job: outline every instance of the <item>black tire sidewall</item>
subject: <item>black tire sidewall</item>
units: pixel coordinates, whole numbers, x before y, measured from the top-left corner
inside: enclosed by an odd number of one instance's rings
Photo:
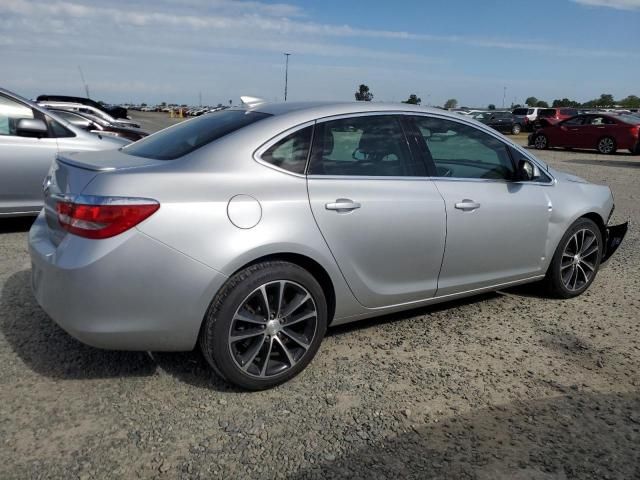
[[[563,236],[555,252],[547,274],[548,283],[552,294],[561,298],[571,298],[580,295],[586,291],[597,277],[603,253],[603,241],[602,234],[596,223],[589,219],[584,217],[575,221]],[[560,269],[561,267],[562,255],[568,243],[574,233],[584,228],[588,228],[595,234],[598,241],[599,252],[597,261],[595,265],[595,273],[591,278],[580,290],[574,291],[567,289],[562,281]]]
[[[302,371],[311,361],[317,352],[326,332],[328,320],[327,303],[321,286],[309,272],[295,264],[284,262],[268,262],[249,267],[230,278],[219,294],[223,296],[222,300],[214,301],[205,321],[206,325],[202,333],[201,344],[205,343],[203,350],[204,355],[214,368],[219,373],[228,381],[248,390],[259,390],[269,388],[282,383],[292,378]],[[276,376],[262,379],[251,376],[241,371],[234,361],[228,346],[228,338],[232,319],[238,307],[249,294],[262,285],[277,280],[288,280],[299,284],[306,288],[313,298],[318,313],[316,333],[307,352],[293,367]]]

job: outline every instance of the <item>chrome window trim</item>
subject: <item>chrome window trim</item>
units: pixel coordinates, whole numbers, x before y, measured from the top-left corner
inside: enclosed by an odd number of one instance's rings
[[[519,181],[497,180],[506,183],[531,184],[531,185],[552,186],[557,183],[555,178],[540,161],[521,146],[506,138],[498,132],[484,124],[466,121],[465,117],[453,118],[448,115],[435,112],[424,112],[400,110],[384,110],[380,111],[356,112],[322,117],[302,123],[292,127],[269,139],[256,149],[253,154],[253,159],[262,165],[277,171],[300,178],[310,178],[314,179],[325,178],[338,179],[342,178],[357,179],[391,179],[395,180],[404,179],[439,179],[454,180],[452,177],[406,176],[393,177],[379,176],[334,176],[298,174],[273,165],[263,160],[261,156],[265,151],[284,137],[309,126],[339,119],[367,116],[422,116],[447,120],[464,125],[475,128],[491,136],[502,143],[515,149],[542,170],[552,180],[548,182],[530,181]],[[497,181],[494,179],[473,179],[456,177],[455,180],[463,181]]]

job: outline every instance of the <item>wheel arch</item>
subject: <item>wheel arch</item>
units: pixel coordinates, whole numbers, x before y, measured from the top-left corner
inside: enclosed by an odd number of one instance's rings
[[[237,268],[230,276],[234,275],[238,272],[253,265],[269,261],[285,261],[296,265],[306,270],[317,280],[321,287],[327,301],[328,322],[329,326],[333,320],[336,309],[336,294],[334,284],[328,272],[319,262],[308,256],[303,254],[290,252],[278,252],[261,256],[254,259]]]
[[[589,212],[580,216],[576,220],[580,218],[586,218],[592,220],[598,227],[601,233],[603,241],[606,239],[606,226],[604,220],[600,214],[596,212]]]

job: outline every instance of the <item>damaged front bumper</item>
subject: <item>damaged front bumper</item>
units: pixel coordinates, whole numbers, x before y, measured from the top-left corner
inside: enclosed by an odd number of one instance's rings
[[[607,226],[605,229],[606,232],[604,249],[601,263],[605,263],[615,252],[618,248],[627,232],[628,228],[628,222],[613,226]]]

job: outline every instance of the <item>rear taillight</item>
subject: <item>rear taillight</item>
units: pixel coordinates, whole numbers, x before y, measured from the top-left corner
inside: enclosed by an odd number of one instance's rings
[[[639,125],[631,128],[631,132],[632,136],[637,138],[640,137],[640,125]]]
[[[156,200],[141,198],[111,197],[92,197],[80,197],[73,201],[59,201],[56,206],[58,220],[62,228],[75,235],[93,239],[102,239],[115,236],[135,226],[151,215],[161,207]]]

